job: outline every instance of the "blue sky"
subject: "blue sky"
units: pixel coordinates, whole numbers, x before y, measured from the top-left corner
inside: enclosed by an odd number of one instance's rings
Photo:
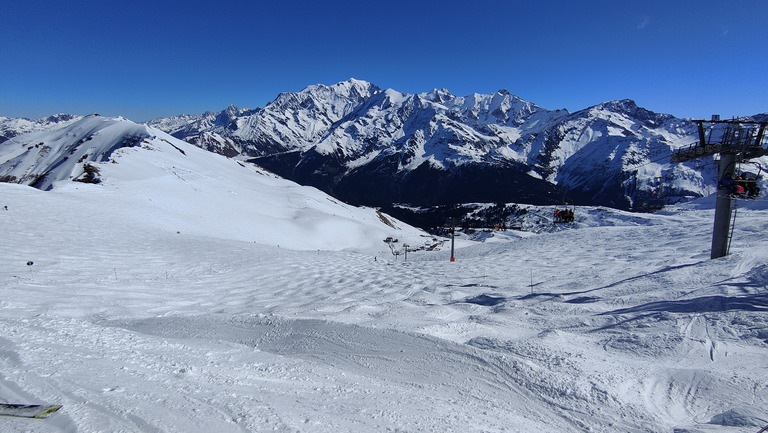
[[[221,110],[230,104],[252,108],[266,105],[281,92],[294,92],[313,84],[333,84],[353,77],[407,93],[419,93],[442,87],[459,96],[505,90],[545,108],[575,111],[606,101],[629,98],[648,109],[681,117],[706,118],[716,113],[726,118],[768,112],[768,0],[664,0],[626,1],[621,0],[515,1],[390,0],[170,1],[108,1],[4,0],[0,5],[0,116],[37,118],[56,113],[119,115],[138,121],[184,113],[193,114]]]

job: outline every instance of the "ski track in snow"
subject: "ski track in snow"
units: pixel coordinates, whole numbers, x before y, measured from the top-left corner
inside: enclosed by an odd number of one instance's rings
[[[31,193],[19,188],[4,189],[2,217],[0,330],[0,401],[63,404],[63,409],[46,420],[0,419],[0,430],[25,432],[120,431],[170,432],[199,431],[239,432],[443,431],[756,432],[768,418],[768,317],[768,250],[766,210],[742,211],[730,257],[709,261],[712,210],[680,211],[624,219],[615,226],[588,227],[457,249],[457,262],[448,263],[448,251],[409,254],[408,262],[380,253],[301,251],[164,230],[139,224],[125,210],[101,208],[77,195]],[[75,201],[79,214],[60,212]]]

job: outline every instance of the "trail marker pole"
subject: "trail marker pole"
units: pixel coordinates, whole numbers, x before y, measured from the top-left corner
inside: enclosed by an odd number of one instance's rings
[[[455,231],[455,229],[452,225],[451,230],[451,256],[450,261],[453,262],[455,261],[454,252]]]

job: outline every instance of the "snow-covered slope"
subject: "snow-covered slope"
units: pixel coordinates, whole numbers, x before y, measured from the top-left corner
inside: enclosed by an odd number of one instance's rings
[[[419,231],[371,209],[348,206],[313,188],[300,186],[250,164],[226,158],[198,148],[156,129],[120,118],[109,118],[93,115],[58,130],[30,133],[0,144],[0,176],[6,181],[34,186],[44,190],[53,188],[55,193],[94,200],[103,209],[119,209],[119,213],[162,229],[291,248],[340,250],[351,249],[390,252],[383,240],[388,237],[402,239],[417,248],[430,238]]]
[[[186,155],[162,141],[160,133],[148,143],[114,152],[115,163],[101,163],[102,185],[59,182],[48,193],[22,185],[0,184],[0,282],[0,402],[62,404],[62,409],[45,420],[0,418],[2,432],[248,432],[265,431],[300,432],[423,431],[456,432],[642,432],[755,433],[768,423],[768,297],[768,212],[765,201],[740,201],[730,256],[709,260],[713,200],[652,214],[633,214],[602,208],[577,208],[575,228],[549,233],[492,232],[488,241],[456,249],[456,262],[450,262],[448,248],[398,257],[350,251],[316,251],[316,236],[334,227],[323,226],[324,219],[305,218],[318,231],[295,239],[295,250],[253,242],[246,221],[264,221],[256,210],[270,211],[259,197],[303,199],[322,197],[264,174],[222,169],[239,164],[178,146]],[[289,228],[303,211],[280,216]],[[215,184],[220,198],[209,204]]]

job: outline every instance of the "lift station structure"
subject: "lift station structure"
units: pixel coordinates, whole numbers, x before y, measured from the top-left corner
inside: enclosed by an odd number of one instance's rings
[[[731,192],[721,186],[723,179],[733,175],[737,165],[768,154],[766,135],[767,121],[720,120],[718,116],[713,116],[712,120],[694,120],[698,127],[698,142],[692,144],[688,147],[679,149],[671,156],[671,163],[678,163],[706,157],[713,157],[716,153],[720,155],[718,170],[718,185],[711,251],[711,259],[722,257],[728,254],[730,235],[731,220],[734,209],[733,203],[736,199]]]

